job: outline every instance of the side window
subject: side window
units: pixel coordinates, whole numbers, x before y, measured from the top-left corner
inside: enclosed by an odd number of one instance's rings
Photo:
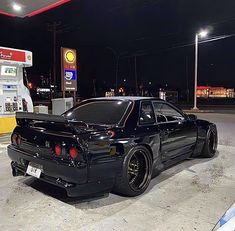
[[[162,123],[167,122],[167,120],[166,116],[163,115],[161,111],[161,109],[163,105],[162,103],[154,102],[153,103],[154,111],[156,118],[156,119],[158,123]]]
[[[166,115],[167,120],[169,121],[184,120],[184,119],[183,115],[178,112],[178,111],[166,104],[163,104],[161,110],[162,113],[165,117]]]
[[[164,103],[155,102],[153,103],[154,107],[154,110],[157,120],[158,123],[161,123],[169,121],[169,122],[172,121],[184,120],[184,119],[183,115],[176,110],[170,106]]]
[[[151,102],[142,102],[141,105],[140,113],[139,118],[139,124],[143,125],[144,124],[153,124],[155,122],[155,118]]]

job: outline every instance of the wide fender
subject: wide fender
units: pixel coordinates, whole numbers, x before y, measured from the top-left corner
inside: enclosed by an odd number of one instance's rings
[[[150,153],[152,157],[153,163],[153,169],[162,169],[161,154],[160,149],[161,151],[161,143],[160,134],[155,132],[149,135],[129,138],[127,139],[119,139],[114,142],[111,146],[114,147],[119,154],[123,155],[123,161],[125,157],[125,156],[138,146],[144,146]]]
[[[210,129],[214,131],[216,134],[216,138],[217,136],[217,129],[215,124],[205,120],[197,120],[196,123],[198,131],[197,134],[197,139],[194,151],[192,155],[192,157],[194,157],[200,155],[204,146],[208,132]]]

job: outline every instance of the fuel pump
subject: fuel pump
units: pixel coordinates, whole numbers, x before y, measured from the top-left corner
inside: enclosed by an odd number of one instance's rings
[[[6,133],[11,132],[14,128],[16,124],[15,117],[15,112],[20,111],[24,111],[33,112],[33,105],[29,90],[24,83],[24,79],[28,79],[27,78],[26,68],[32,66],[32,52],[28,51],[9,48],[4,47],[0,47],[0,133]]]

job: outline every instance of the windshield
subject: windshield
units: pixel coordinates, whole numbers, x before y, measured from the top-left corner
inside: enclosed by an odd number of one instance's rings
[[[131,103],[130,101],[116,101],[107,100],[105,101],[95,101],[82,103],[76,107],[73,108],[68,111],[64,114],[67,118],[68,120],[81,121],[86,122],[84,123],[101,124],[110,125],[117,124],[121,121],[125,114],[128,108]]]

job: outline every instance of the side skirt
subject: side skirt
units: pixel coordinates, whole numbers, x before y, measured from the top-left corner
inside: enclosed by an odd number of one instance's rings
[[[162,169],[166,169],[176,164],[185,160],[186,159],[190,158],[192,154],[192,152],[187,152],[189,153],[184,154],[168,160],[164,162],[163,163],[164,168]]]

